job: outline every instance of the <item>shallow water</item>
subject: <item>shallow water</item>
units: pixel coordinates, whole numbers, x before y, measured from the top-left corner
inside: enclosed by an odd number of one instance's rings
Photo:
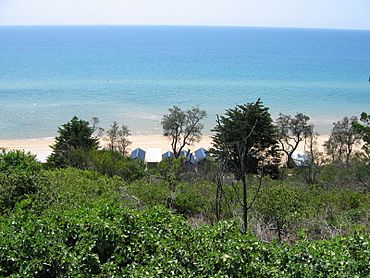
[[[275,118],[279,112],[292,114],[302,112],[310,116],[320,133],[328,133],[333,122],[345,116],[358,115],[363,111],[368,111],[370,106],[370,31],[252,28],[220,27],[170,27],[106,26],[84,27],[71,26],[67,27],[0,27],[0,139],[21,138],[37,138],[55,136],[58,127],[76,115],[84,119],[96,116],[100,118],[103,126],[108,127],[113,120],[127,123],[134,134],[155,134],[161,132],[160,119],[170,106],[177,105],[185,108],[196,104],[208,112],[205,130],[206,134],[215,124],[215,115],[235,105],[254,101],[260,97]]]

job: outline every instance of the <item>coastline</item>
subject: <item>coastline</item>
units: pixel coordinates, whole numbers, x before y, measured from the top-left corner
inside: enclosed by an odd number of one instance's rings
[[[52,151],[50,147],[54,142],[54,138],[40,138],[38,139],[16,139],[4,140],[0,139],[0,148],[4,148],[8,150],[20,149],[21,150],[28,151],[36,155],[37,159],[45,163],[47,157],[49,156]],[[171,149],[170,141],[166,138],[159,134],[153,135],[134,135],[129,137],[129,139],[132,143],[129,147],[129,152],[139,147],[146,151],[150,148],[160,148],[162,153],[163,153]],[[211,147],[212,143],[212,139],[210,135],[204,135],[199,143],[195,143],[195,144],[186,149],[193,151],[201,147],[203,147],[207,149]],[[323,143],[329,139],[329,135],[320,135],[317,141],[318,147],[320,151],[323,151]],[[301,143],[296,151],[303,151],[305,146]],[[101,139],[101,146],[107,145],[105,141]]]

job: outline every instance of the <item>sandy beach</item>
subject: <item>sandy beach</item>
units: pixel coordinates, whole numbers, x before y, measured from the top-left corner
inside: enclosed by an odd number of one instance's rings
[[[45,161],[47,157],[51,152],[53,150],[49,147],[54,143],[54,138],[42,138],[38,139],[24,139],[4,140],[0,140],[0,148],[4,148],[8,150],[17,149],[28,151],[36,155],[38,160]],[[129,148],[129,151],[139,147],[147,151],[150,148],[160,148],[162,153],[166,152],[171,148],[169,140],[161,135],[136,135],[129,137],[132,142]],[[203,136],[201,141],[197,143],[190,147],[190,150],[193,151],[201,147],[208,148],[212,145],[212,141],[211,136]],[[318,145],[321,150],[322,146],[325,141],[328,140],[329,135],[320,135],[318,139]],[[298,151],[303,151],[305,145],[301,144],[298,148]],[[106,142],[102,139],[101,143],[103,147]]]

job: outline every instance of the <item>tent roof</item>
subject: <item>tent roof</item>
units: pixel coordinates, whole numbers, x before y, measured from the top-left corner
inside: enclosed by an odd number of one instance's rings
[[[139,159],[144,160],[146,155],[146,152],[140,148],[138,148],[134,150],[131,153],[131,158],[135,159]]]
[[[153,163],[160,162],[162,160],[161,149],[159,148],[149,148],[147,151],[146,156],[145,158],[146,162]]]

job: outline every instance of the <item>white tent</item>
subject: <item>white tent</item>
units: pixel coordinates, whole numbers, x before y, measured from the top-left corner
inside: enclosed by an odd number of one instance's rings
[[[159,163],[162,159],[162,155],[161,148],[148,148],[146,153],[145,160],[149,165],[149,163],[152,164]]]

